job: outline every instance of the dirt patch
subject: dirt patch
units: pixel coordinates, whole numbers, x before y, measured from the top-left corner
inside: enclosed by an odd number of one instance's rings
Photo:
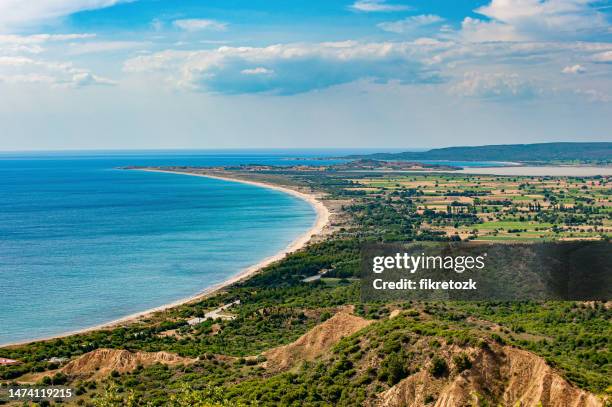
[[[401,309],[395,309],[389,313],[389,319],[392,319],[400,315],[402,311]]]
[[[303,361],[311,361],[324,354],[333,346],[343,338],[356,332],[367,326],[373,322],[343,311],[338,313],[326,321],[315,327],[292,343],[287,345],[272,349],[264,353],[267,360],[266,367],[276,370],[284,370],[292,367]]]

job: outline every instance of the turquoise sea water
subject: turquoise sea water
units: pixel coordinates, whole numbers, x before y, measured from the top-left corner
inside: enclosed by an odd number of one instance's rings
[[[254,162],[287,165],[286,153],[175,153],[126,152],[109,154],[76,153],[66,154],[0,154],[0,344],[48,336],[96,325],[196,294],[205,288],[225,280],[242,269],[278,252],[311,227],[317,215],[308,203],[282,192],[244,184],[190,176],[121,170],[116,167],[130,165],[213,165],[250,163]]]

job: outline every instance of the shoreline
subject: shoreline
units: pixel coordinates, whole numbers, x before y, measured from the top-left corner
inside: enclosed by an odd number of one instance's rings
[[[160,306],[135,313],[97,325],[46,337],[1,344],[0,348],[17,346],[52,340],[99,330],[113,328],[123,324],[136,322],[140,319],[155,313],[167,310],[185,304],[199,300],[220,290],[252,276],[268,265],[281,260],[287,255],[302,248],[316,235],[320,234],[329,223],[330,211],[320,200],[318,196],[282,186],[261,182],[222,176],[144,168],[135,168],[130,170],[165,173],[201,177],[241,183],[279,191],[306,201],[315,210],[316,216],[314,223],[308,230],[297,237],[284,249],[271,256],[265,258],[257,263],[247,267],[230,276],[222,282],[203,289],[194,295],[171,302]]]

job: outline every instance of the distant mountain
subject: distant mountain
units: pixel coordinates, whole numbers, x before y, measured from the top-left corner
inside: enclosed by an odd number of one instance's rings
[[[612,142],[556,142],[554,143],[495,145],[468,147],[452,147],[442,148],[421,152],[380,153],[365,155],[352,155],[347,158],[362,158],[382,160],[454,160],[477,161],[509,161],[532,162],[567,161],[612,162]]]

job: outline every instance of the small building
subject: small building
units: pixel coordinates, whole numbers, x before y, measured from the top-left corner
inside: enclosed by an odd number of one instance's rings
[[[209,319],[214,320],[220,319],[225,320],[232,320],[237,317],[234,315],[229,315],[221,313],[225,311],[235,305],[239,305],[241,300],[236,300],[224,305],[212,311],[205,313],[204,318],[196,317],[188,320],[187,323],[191,326],[197,325],[204,322]]]
[[[301,280],[302,282],[309,283],[319,280],[329,271],[331,270],[327,269],[321,269],[316,275],[307,277]]]
[[[208,319],[206,318],[195,317],[187,321],[188,325],[192,326],[197,325],[206,321]]]
[[[19,364],[20,362],[16,360],[5,358],[0,358],[0,365],[12,365]]]
[[[312,276],[302,279],[302,282],[308,283],[316,281],[321,279],[321,274],[317,274],[313,276]]]
[[[53,363],[62,363],[68,361],[69,359],[65,357],[50,357],[52,358],[48,359],[48,362]]]

